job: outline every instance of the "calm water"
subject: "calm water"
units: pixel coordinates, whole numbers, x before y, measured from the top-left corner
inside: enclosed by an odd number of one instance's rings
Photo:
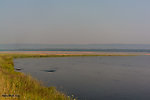
[[[70,57],[42,58],[34,58],[16,59],[14,60],[15,66],[15,68],[22,68],[21,72],[28,73],[32,75],[34,77],[42,81],[43,81],[46,86],[56,86],[59,90],[63,91],[69,95],[73,94],[81,100],[150,100],[150,56],[119,56],[106,56],[104,57]]]

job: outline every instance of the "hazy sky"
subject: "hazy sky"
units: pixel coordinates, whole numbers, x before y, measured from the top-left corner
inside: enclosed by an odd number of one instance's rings
[[[150,44],[150,0],[0,0],[0,44],[5,43],[30,43],[53,44],[109,44],[113,43],[134,44]]]

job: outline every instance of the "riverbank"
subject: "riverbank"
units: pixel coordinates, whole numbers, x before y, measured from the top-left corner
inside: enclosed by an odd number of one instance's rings
[[[34,79],[30,76],[19,72],[14,71],[14,67],[13,60],[14,58],[18,58],[37,57],[68,57],[85,56],[131,56],[142,55],[140,54],[136,54],[132,53],[128,54],[118,54],[114,53],[110,54],[106,53],[107,54],[101,54],[85,52],[76,52],[67,53],[53,52],[53,54],[52,54],[45,52],[4,52],[2,53],[1,51],[0,58],[0,100],[71,100],[74,98],[66,96],[65,94],[60,92],[55,89],[55,87],[49,87],[49,88],[44,86],[38,81]]]
[[[15,58],[34,57],[46,57],[48,56],[36,55],[30,55],[18,54],[20,55],[14,54],[0,54],[0,100],[72,100],[72,97],[69,97],[63,93],[60,92],[55,89],[55,87],[46,87],[41,84],[42,83],[34,79],[30,76],[19,72],[14,71],[14,67],[13,60]]]

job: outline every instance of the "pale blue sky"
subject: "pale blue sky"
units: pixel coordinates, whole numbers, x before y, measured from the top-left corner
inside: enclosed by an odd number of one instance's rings
[[[115,43],[124,44],[150,44],[150,0],[0,0],[0,44],[7,43],[20,43],[55,44],[111,44]]]

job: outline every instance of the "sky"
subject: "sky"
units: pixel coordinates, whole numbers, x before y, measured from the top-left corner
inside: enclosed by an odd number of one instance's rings
[[[28,44],[150,44],[150,4],[150,0],[0,0],[0,44],[15,44],[19,43]]]

